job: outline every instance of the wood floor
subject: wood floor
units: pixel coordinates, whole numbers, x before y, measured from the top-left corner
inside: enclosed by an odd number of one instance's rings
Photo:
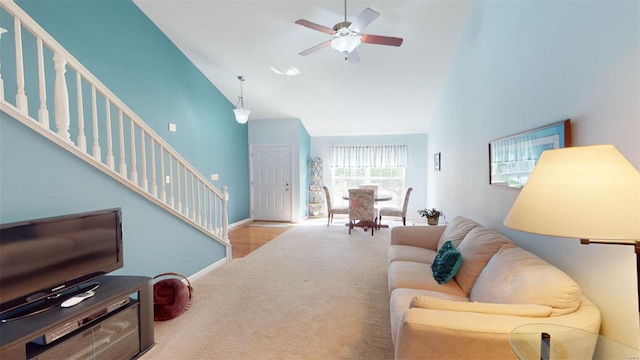
[[[269,227],[247,226],[242,226],[244,227],[235,228],[229,231],[229,237],[232,247],[232,258],[234,259],[244,257],[253,251],[291,228],[291,226],[283,227]]]

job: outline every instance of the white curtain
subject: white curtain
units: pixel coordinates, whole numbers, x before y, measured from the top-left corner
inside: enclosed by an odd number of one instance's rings
[[[329,163],[331,167],[352,168],[391,168],[406,167],[408,162],[408,145],[388,145],[386,146],[330,146]]]

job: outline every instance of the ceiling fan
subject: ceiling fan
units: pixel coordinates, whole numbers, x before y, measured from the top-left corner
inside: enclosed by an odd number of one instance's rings
[[[347,21],[347,1],[344,1],[344,10],[345,16],[344,21],[337,24],[330,28],[302,19],[296,21],[295,23],[317,31],[331,35],[331,39],[310,48],[299,53],[300,55],[305,56],[329,46],[344,54],[346,60],[355,63],[359,62],[359,56],[356,49],[361,43],[365,43],[392,46],[399,46],[403,43],[403,38],[366,34],[362,34],[363,29],[377,18],[380,14],[370,8],[365,8],[352,23]]]

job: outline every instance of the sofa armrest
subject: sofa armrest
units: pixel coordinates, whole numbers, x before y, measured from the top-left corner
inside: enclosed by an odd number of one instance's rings
[[[562,325],[586,330],[597,334],[600,327],[600,312],[590,301],[585,299],[580,308],[576,312],[569,314],[544,318],[489,314],[472,312],[439,310],[419,308],[412,308],[405,312],[398,330],[395,347],[396,359],[439,359],[446,358],[505,359],[516,358],[509,343],[510,332],[515,328],[522,325],[534,323],[544,323]]]
[[[400,227],[395,227],[391,229],[390,245],[407,245],[420,247],[437,251],[437,246],[441,236],[446,226],[404,226]]]

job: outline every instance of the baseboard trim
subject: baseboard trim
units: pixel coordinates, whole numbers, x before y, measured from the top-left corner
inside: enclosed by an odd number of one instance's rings
[[[194,281],[214,270],[220,266],[221,266],[227,262],[227,258],[222,258],[216,262],[188,277],[189,281]]]

